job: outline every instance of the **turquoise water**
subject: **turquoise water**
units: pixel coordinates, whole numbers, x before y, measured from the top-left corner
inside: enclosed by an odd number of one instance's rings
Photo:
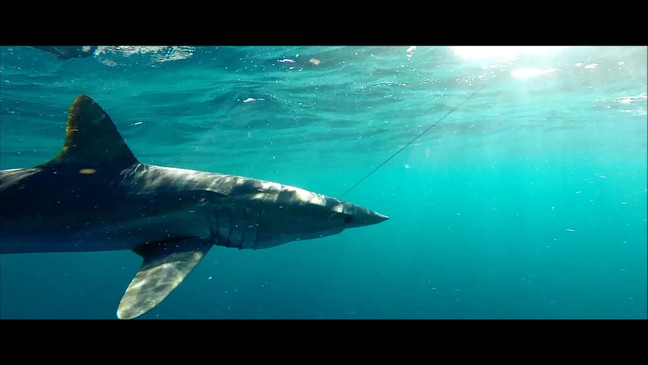
[[[64,60],[32,47],[4,46],[0,48],[0,164],[2,169],[33,166],[54,157],[62,147],[68,106],[81,92],[94,98],[111,116],[134,154],[145,163],[247,176],[292,185],[336,197],[460,103],[464,104],[345,196],[345,200],[390,216],[390,220],[377,225],[349,230],[338,235],[255,251],[214,247],[183,283],[153,310],[140,318],[181,319],[363,319],[367,318],[478,319],[535,319],[646,318],[647,314],[647,121],[647,47],[590,47],[488,48],[400,46],[346,47],[98,47],[91,57]],[[0,318],[114,318],[119,299],[140,265],[140,257],[128,251],[0,255]]]

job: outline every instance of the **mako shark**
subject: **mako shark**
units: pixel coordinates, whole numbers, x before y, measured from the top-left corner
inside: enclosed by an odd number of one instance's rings
[[[71,105],[67,122],[65,143],[60,153],[50,161],[35,167],[0,171],[0,254],[20,253],[131,250],[143,258],[143,263],[123,295],[117,310],[117,317],[121,319],[135,318],[154,308],[179,284],[214,245],[247,249],[263,249],[289,242],[317,238],[339,233],[348,228],[371,225],[387,220],[387,216],[331,197],[278,183],[237,176],[150,165],[139,162],[124,141],[107,113],[90,97],[81,94]]]

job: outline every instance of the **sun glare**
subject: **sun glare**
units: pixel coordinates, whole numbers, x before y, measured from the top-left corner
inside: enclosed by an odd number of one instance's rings
[[[456,54],[464,59],[478,60],[489,59],[514,59],[523,54],[535,54],[542,55],[550,53],[560,49],[567,48],[564,46],[458,46],[454,47],[451,47]]]

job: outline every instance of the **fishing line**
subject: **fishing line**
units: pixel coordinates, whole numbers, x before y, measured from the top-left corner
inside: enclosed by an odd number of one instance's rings
[[[343,193],[340,197],[340,199],[374,173],[393,158],[405,149],[419,138],[425,134],[440,122],[446,118],[467,101],[473,97],[485,87],[483,84],[480,88],[475,91],[467,98],[459,104],[454,107],[443,116],[410,141],[371,171]]]

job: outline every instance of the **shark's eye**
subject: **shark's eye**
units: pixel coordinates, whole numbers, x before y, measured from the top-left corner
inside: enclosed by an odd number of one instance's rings
[[[350,223],[353,219],[353,216],[351,215],[345,215],[344,219],[344,223],[346,224]]]

